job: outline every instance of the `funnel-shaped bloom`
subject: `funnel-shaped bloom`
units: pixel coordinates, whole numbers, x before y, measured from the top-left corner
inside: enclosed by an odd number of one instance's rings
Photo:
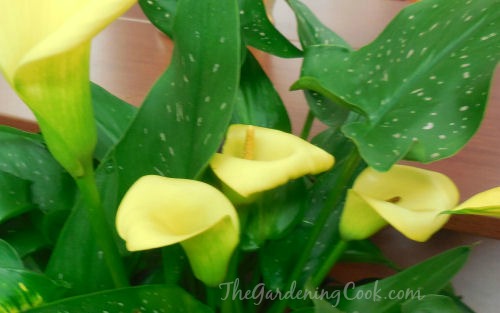
[[[229,200],[220,191],[209,185],[198,181],[183,179],[178,179],[149,175],[141,178],[128,190],[119,207],[116,218],[116,224],[118,233],[126,242],[127,249],[131,251],[146,250],[180,243],[188,256],[192,268],[195,275],[208,285],[214,285],[220,283],[224,278],[228,262],[239,240],[239,223],[236,211]]]
[[[95,145],[96,137],[91,104],[89,78],[89,51],[91,38],[132,5],[135,0],[14,0],[0,0],[0,70],[21,98],[30,108],[36,117],[49,148],[57,160],[75,177],[82,176],[90,165],[91,157]]]
[[[230,126],[222,152],[215,155],[210,164],[213,170],[220,180],[243,197],[247,197],[253,194],[280,186],[293,179],[309,174],[318,174],[331,168],[335,162],[333,156],[323,150],[296,136],[277,130],[240,124]]]
[[[459,194],[455,185],[448,177],[440,173],[409,166],[396,165],[386,172],[378,172],[370,168],[363,171],[356,179],[352,189],[348,193],[340,224],[340,231],[343,238],[347,240],[355,240],[368,238],[388,223],[410,239],[417,241],[425,241],[448,221],[450,216],[439,214],[443,211],[452,209],[458,204]]]
[[[489,216],[493,217],[500,218],[500,187],[496,187],[483,192],[477,194],[473,196],[452,210],[444,212],[442,213],[457,214],[468,214]]]

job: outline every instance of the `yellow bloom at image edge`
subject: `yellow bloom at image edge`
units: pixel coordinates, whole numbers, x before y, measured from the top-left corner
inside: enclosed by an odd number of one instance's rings
[[[224,279],[229,260],[239,241],[239,223],[236,211],[231,203],[220,191],[208,184],[194,180],[170,178],[152,175],[148,175],[141,178],[130,188],[124,197],[117,211],[116,224],[118,233],[126,242],[127,248],[131,251],[152,249],[180,243],[188,256],[194,275],[208,285],[216,285]]]
[[[49,149],[62,166],[74,177],[84,176],[92,167],[92,154],[97,139],[93,117],[90,92],[89,67],[90,40],[100,31],[136,2],[129,0],[77,0],[73,1],[53,0],[41,0],[37,1],[25,0],[0,0],[0,70],[6,79],[19,96],[33,112],[36,118]]]

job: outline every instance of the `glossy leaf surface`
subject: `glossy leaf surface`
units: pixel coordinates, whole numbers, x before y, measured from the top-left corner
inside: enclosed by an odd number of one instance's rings
[[[137,111],[137,108],[116,97],[101,87],[93,83],[91,87],[95,121],[96,121],[98,141],[94,154],[97,159],[102,160],[106,154],[120,140],[131,122]]]
[[[232,123],[237,124],[246,124],[259,126],[281,130],[287,132],[291,132],[291,126],[287,111],[279,95],[275,89],[272,83],[265,73],[256,59],[250,51],[247,51],[245,61],[242,66],[240,84]]]
[[[176,8],[178,0],[138,0],[138,2],[143,11],[148,18],[157,28],[170,37],[172,37],[173,33],[174,16],[176,12]]]
[[[62,210],[66,210],[72,205],[74,193],[74,184],[71,179],[57,163],[48,151],[39,135],[24,132],[4,126],[0,126],[0,143],[2,148],[0,150],[0,171],[7,173],[26,181],[30,182],[31,201],[37,205],[44,212]]]
[[[465,311],[457,305],[455,303],[451,298],[445,296],[439,295],[429,295],[419,299],[413,299],[407,302],[402,305],[402,313],[421,313],[428,312],[451,313],[464,313],[469,311]]]
[[[348,123],[343,126],[343,132],[356,143],[364,159],[373,167],[379,170],[386,170],[394,163],[404,158],[424,162],[431,162],[453,155],[466,143],[479,127],[484,111],[492,73],[500,57],[500,38],[497,34],[500,17],[500,4],[497,0],[474,1],[454,1],[431,0],[419,2],[407,7],[397,16],[374,42],[354,52],[338,46],[318,45],[307,50],[301,79],[293,87],[311,89],[323,94],[336,102],[357,112],[364,118]]]
[[[141,176],[151,174],[182,178],[192,178],[199,175],[221,143],[232,114],[239,76],[240,54],[237,7],[234,0],[217,1],[184,1],[178,4],[174,29],[175,47],[171,63],[168,69],[158,81],[146,98],[129,130],[114,152],[120,171],[122,192]]]
[[[352,312],[354,311],[376,313],[393,313],[400,312],[402,303],[410,299],[419,299],[429,294],[435,294],[445,287],[451,279],[462,267],[465,263],[470,253],[470,247],[458,247],[438,255],[387,278],[347,290],[340,302],[338,308],[343,311]],[[363,298],[353,301],[355,295],[365,294]],[[401,291],[406,295],[399,297],[396,296]]]
[[[299,38],[303,49],[307,49],[310,45],[329,45],[343,47],[350,50],[352,49],[348,43],[342,38],[323,24],[302,2],[296,0],[292,0],[288,2],[294,12],[297,21]],[[347,117],[349,110],[344,107],[334,103],[331,99],[317,92],[309,90],[303,90],[310,109],[314,114],[314,116],[327,125],[334,127],[338,127]]]
[[[111,313],[134,312],[151,312],[208,313],[212,312],[210,309],[199,302],[189,294],[180,288],[176,287],[157,285],[145,285],[147,286],[133,287],[102,292],[71,298],[69,298],[34,309],[25,311],[28,313],[42,313],[65,312],[71,313],[88,312],[106,312]]]
[[[263,0],[239,0],[240,8],[241,29],[245,43],[258,49],[280,57],[289,58],[302,56],[302,52],[296,47],[277,30],[269,18],[271,12],[267,12],[263,2]]]

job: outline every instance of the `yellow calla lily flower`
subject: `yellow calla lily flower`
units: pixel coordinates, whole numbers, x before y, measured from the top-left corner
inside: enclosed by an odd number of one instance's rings
[[[116,215],[116,225],[118,233],[126,242],[127,249],[131,251],[147,250],[180,243],[187,254],[195,276],[208,285],[215,285],[223,281],[229,260],[239,241],[239,223],[237,214],[231,202],[217,189],[205,183],[192,180],[171,178],[149,175],[141,178],[129,189],[121,202]]]
[[[24,102],[28,105],[35,115],[48,146],[55,158],[75,177],[83,176],[91,165],[91,158],[96,140],[96,134],[92,111],[89,80],[89,61],[90,39],[131,6],[136,0],[76,0],[72,1],[58,0],[0,0],[0,18],[2,25],[0,29],[0,70]]]
[[[449,217],[440,213],[455,207],[459,200],[459,193],[454,183],[446,176],[440,173],[414,167],[401,165],[396,165],[386,172],[378,172],[370,168],[363,171],[357,178],[347,197],[340,223],[340,230],[342,237],[346,240],[356,240],[368,238],[384,226],[390,224],[404,235],[415,241],[426,241],[448,221]]]
[[[325,151],[294,135],[273,129],[247,125],[236,124],[230,126],[227,134],[222,153],[217,153],[210,162],[211,167],[220,180],[240,195],[246,197],[256,193],[274,188],[284,184],[290,180],[309,174],[318,174],[331,168],[334,163],[334,157]]]
[[[477,194],[473,196],[452,210],[443,212],[443,213],[456,214],[464,214],[481,215],[493,217],[500,218],[500,187],[496,187]]]

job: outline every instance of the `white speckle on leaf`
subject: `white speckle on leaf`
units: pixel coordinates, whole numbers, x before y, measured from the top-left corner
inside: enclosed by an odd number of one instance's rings
[[[484,36],[481,37],[481,41],[489,40],[491,38],[496,36],[498,34],[494,33],[491,33],[491,34]]]
[[[464,72],[463,74],[463,78],[466,79],[470,78],[470,73],[468,72]]]
[[[428,123],[424,126],[421,128],[424,130],[429,130],[434,128],[434,123],[430,122]]]
[[[469,108],[469,106],[463,106],[459,108],[459,111],[463,111],[461,112],[468,110]]]

